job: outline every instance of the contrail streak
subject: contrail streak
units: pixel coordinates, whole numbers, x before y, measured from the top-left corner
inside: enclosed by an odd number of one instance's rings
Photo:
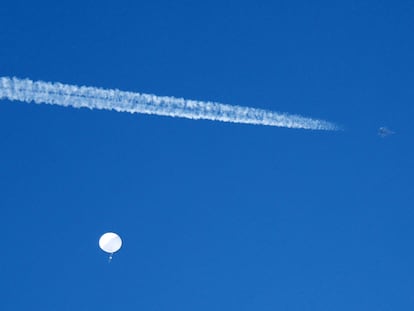
[[[337,130],[336,126],[332,123],[325,121],[254,108],[228,105],[214,102],[207,102],[155,95],[121,91],[116,89],[106,89],[39,81],[34,81],[27,79],[21,79],[13,77],[0,77],[0,99],[16,100],[29,103],[31,102],[57,105],[62,106],[70,106],[78,108],[84,107],[92,109],[114,110],[120,112],[150,114],[173,117],[179,117],[193,119],[203,119],[217,121],[293,128],[319,130]]]

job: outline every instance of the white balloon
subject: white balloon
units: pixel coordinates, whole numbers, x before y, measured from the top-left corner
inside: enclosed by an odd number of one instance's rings
[[[99,244],[100,248],[104,251],[111,254],[116,252],[120,249],[122,245],[122,241],[119,235],[115,233],[111,232],[109,232],[104,234],[100,237]]]

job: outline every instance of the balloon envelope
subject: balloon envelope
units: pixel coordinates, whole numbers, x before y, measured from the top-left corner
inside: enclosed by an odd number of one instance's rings
[[[109,232],[104,234],[100,237],[99,244],[100,248],[104,251],[108,253],[112,253],[116,252],[120,249],[122,245],[122,241],[120,237],[120,236],[115,233],[111,232]]]

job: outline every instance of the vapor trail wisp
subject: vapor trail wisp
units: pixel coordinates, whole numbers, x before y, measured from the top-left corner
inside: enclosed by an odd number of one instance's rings
[[[84,107],[92,109],[114,110],[120,112],[138,113],[194,119],[203,119],[217,121],[293,128],[319,130],[337,130],[336,126],[332,123],[325,121],[254,108],[228,105],[215,102],[209,102],[162,96],[121,91],[116,89],[106,89],[39,81],[34,81],[27,79],[21,79],[13,77],[0,77],[0,99],[16,100],[29,103],[33,102],[39,104],[50,104],[62,106],[70,106],[78,108]]]

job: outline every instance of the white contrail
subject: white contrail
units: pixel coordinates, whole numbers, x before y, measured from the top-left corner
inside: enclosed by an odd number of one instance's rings
[[[115,89],[105,89],[39,81],[7,77],[0,77],[0,99],[16,100],[31,103],[29,102],[52,104],[61,106],[84,107],[91,109],[97,109],[114,110],[120,112],[151,114],[174,117],[179,117],[193,119],[202,119],[227,122],[306,129],[321,130],[334,130],[338,128],[333,124],[326,121],[285,114],[254,108],[228,105],[214,102],[208,102],[161,96],[122,91]]]

